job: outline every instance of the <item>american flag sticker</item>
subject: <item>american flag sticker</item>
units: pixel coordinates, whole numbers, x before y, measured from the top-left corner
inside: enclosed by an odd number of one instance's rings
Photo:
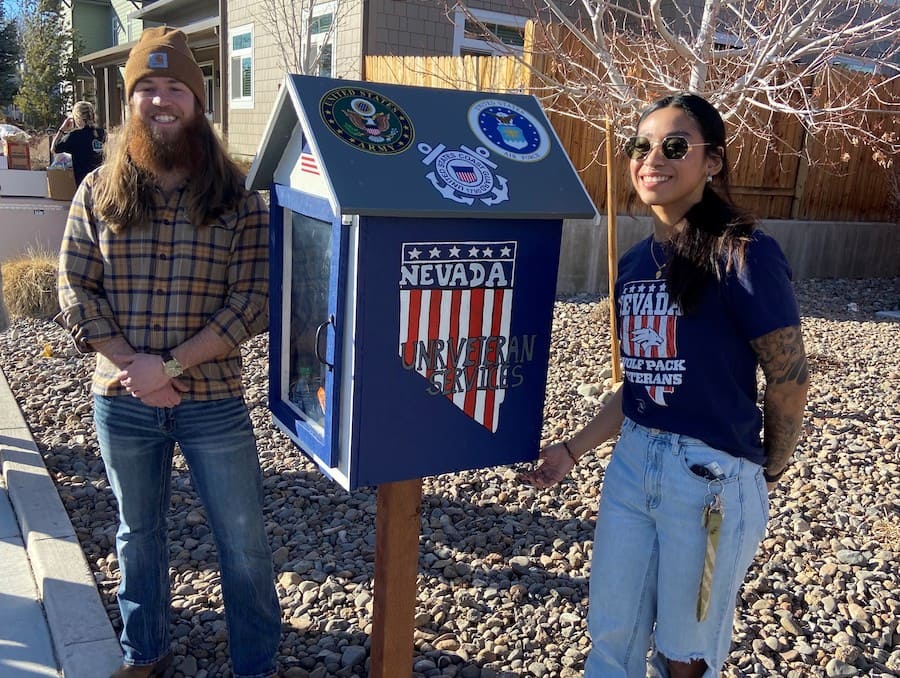
[[[327,179],[327,166],[321,164],[316,152],[311,147],[307,139],[303,139],[301,150],[291,169],[290,182],[291,187],[300,189],[307,193],[325,197],[329,195],[329,189]]]
[[[425,389],[429,395],[444,397],[471,418],[493,432],[497,431],[501,406],[507,389],[521,385],[522,363],[532,358],[533,337],[513,338],[510,333],[517,245],[517,241],[480,241],[432,242],[402,243],[399,289],[400,315],[398,345],[403,368],[415,371],[426,380]]]
[[[306,173],[316,175],[320,174],[319,168],[316,159],[308,150],[304,150],[300,156],[300,171]]]

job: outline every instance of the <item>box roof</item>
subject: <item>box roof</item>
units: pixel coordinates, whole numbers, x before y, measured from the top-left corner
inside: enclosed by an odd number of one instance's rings
[[[336,214],[493,218],[592,218],[596,210],[535,96],[490,93],[360,82],[287,74],[246,181],[251,189],[267,189],[274,183],[327,198]]]

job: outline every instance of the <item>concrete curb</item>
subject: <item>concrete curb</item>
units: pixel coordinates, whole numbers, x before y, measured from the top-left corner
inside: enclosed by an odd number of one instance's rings
[[[0,674],[20,678],[40,676],[50,678],[59,676],[57,660],[54,654],[49,631],[15,515],[9,500],[3,477],[0,475],[0,561],[3,567],[4,575],[0,588]]]
[[[0,370],[0,466],[32,575],[39,601],[42,605],[55,657],[56,666],[65,678],[100,678],[107,676],[121,664],[122,656],[119,644],[102,603],[94,580],[62,502],[4,375]],[[15,537],[3,540],[5,548],[15,547]],[[0,668],[3,664],[4,644],[0,644]],[[0,593],[6,590],[6,584],[0,584]]]

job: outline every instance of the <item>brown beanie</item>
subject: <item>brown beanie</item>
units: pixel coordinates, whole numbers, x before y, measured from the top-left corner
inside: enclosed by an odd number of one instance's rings
[[[202,71],[196,62],[188,45],[186,36],[181,30],[166,26],[145,29],[137,43],[131,50],[125,66],[125,76],[126,98],[130,100],[135,87],[139,80],[146,77],[171,77],[184,83],[193,93],[202,107],[205,108],[205,91]]]

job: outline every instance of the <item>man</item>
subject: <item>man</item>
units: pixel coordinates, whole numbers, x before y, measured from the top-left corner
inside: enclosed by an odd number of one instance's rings
[[[125,87],[131,116],[122,130],[110,139],[107,161],[84,180],[73,199],[60,256],[59,294],[63,320],[81,349],[98,353],[93,383],[96,428],[101,452],[119,508],[118,556],[121,579],[118,595],[123,624],[121,639],[125,662],[110,678],[162,676],[172,664],[168,623],[169,587],[166,519],[173,449],[178,442],[207,513],[218,551],[233,673],[243,677],[272,676],[280,637],[280,612],[263,520],[261,478],[255,439],[243,397],[239,343],[268,328],[267,206],[257,193],[245,191],[242,177],[203,115],[204,81],[182,32],[167,26],[145,29],[125,65]]]
[[[86,101],[79,101],[73,106],[72,115],[66,118],[54,137],[52,144],[53,153],[69,153],[72,157],[72,166],[76,186],[80,184],[86,175],[102,163],[103,155],[103,146],[106,140],[106,131],[95,126],[95,113],[93,105]]]

